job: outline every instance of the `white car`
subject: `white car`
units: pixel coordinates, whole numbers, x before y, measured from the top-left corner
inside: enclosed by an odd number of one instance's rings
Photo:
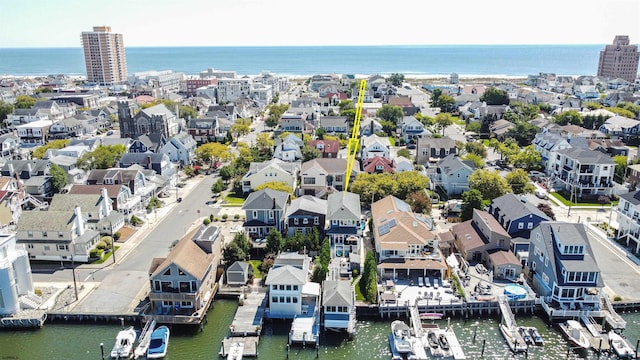
[[[539,189],[535,191],[535,196],[541,199],[547,199],[548,197],[548,195],[546,191]]]

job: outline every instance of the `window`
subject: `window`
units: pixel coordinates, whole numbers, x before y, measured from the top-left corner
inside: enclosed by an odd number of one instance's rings
[[[292,300],[293,303],[298,303],[298,298],[297,297],[293,297]]]
[[[58,233],[59,238],[61,238],[65,235],[61,232]]]
[[[278,298],[277,296],[273,296],[271,300],[273,304],[274,303],[278,303]]]
[[[28,244],[27,247],[29,249],[33,249],[34,248],[33,244]]]
[[[315,178],[311,177],[305,177],[303,180],[304,184],[307,185],[315,185]]]
[[[274,211],[269,211],[269,215],[268,213],[269,219],[273,219],[274,217]]]
[[[284,296],[280,296],[279,298],[279,302],[281,303],[285,303],[285,298]]]
[[[294,225],[298,225],[299,223],[299,219],[298,218],[294,218]]]
[[[303,220],[303,224],[306,225],[309,223],[309,219],[308,218],[304,218]]]
[[[42,234],[43,237],[47,237],[48,235],[46,231],[43,231]]]
[[[67,251],[69,250],[68,245],[62,245],[58,244],[57,246],[57,250],[60,251]]]
[[[28,231],[27,236],[28,234],[28,237],[32,238],[33,236],[33,232],[32,231]]]
[[[171,268],[169,268],[162,274],[165,276],[170,276],[171,274]]]
[[[277,290],[278,285],[277,287],[277,285],[272,285],[272,290],[275,290],[273,291]]]
[[[50,251],[50,246],[48,245],[44,245],[44,250],[46,251]]]
[[[298,285],[293,285],[293,291],[298,291]]]
[[[532,222],[528,222],[527,225],[527,229],[531,230],[532,228],[533,230],[533,224]]]
[[[279,289],[280,291],[284,291],[285,290],[285,286],[283,285],[279,285]]]
[[[521,222],[519,222],[518,225],[518,229],[522,229],[524,228],[524,224]]]
[[[286,285],[286,289],[287,291],[291,291],[291,285]]]
[[[253,210],[252,215],[253,219],[257,219],[258,215],[258,212],[255,210]]]
[[[314,217],[314,225],[319,225],[319,217],[315,216],[317,217]]]
[[[186,274],[180,269],[178,269],[178,275],[181,276],[186,276]]]
[[[287,296],[286,299],[286,303],[291,303],[291,297]]]

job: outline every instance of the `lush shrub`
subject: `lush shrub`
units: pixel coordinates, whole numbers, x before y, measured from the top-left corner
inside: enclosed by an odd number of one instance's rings
[[[226,213],[222,215],[222,219],[225,220],[229,219],[228,218],[228,213],[227,215]]]
[[[135,226],[136,226],[143,223],[144,222],[135,215],[132,215],[131,220],[130,218],[130,223]]]
[[[614,296],[613,300],[617,302],[622,301],[622,297],[618,295],[617,295],[615,296]]]
[[[239,214],[235,214],[234,216],[234,220],[239,220],[240,219],[240,215]]]
[[[113,234],[113,238],[116,242],[117,241],[119,240],[121,236],[121,232],[118,231]]]
[[[107,247],[107,248],[111,248],[112,244],[113,244],[113,240],[111,236],[103,236],[100,241],[105,243]]]
[[[107,248],[107,244],[103,241],[102,240],[100,241],[96,244],[96,249],[103,250]]]
[[[220,218],[216,216],[215,218],[214,216],[214,221],[216,222],[220,221]]]
[[[204,218],[203,223],[203,224],[208,226],[209,224],[210,226],[211,220],[208,218]]]
[[[89,257],[95,259],[95,258],[99,259],[102,258],[103,250],[102,250],[95,248],[90,251]]]

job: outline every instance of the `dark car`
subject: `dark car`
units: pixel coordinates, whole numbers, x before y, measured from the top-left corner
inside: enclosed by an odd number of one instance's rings
[[[406,147],[408,149],[416,149],[417,147],[417,145],[415,144],[407,144]]]
[[[182,198],[180,197],[179,198],[178,196],[177,201],[179,204],[182,200]]]

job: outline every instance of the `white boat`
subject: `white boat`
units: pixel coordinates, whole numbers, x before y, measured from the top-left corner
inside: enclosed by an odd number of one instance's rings
[[[239,342],[234,342],[230,347],[229,352],[227,355],[227,360],[240,360],[243,358],[244,344],[245,343]]]
[[[132,325],[131,327],[121,330],[117,335],[115,343],[110,354],[111,358],[117,359],[124,358],[130,358],[133,352],[133,345],[136,339],[136,333]]]
[[[500,330],[508,344],[511,350],[516,353],[522,352],[526,352],[528,348],[526,343],[522,337],[518,332],[516,328],[513,330],[503,324],[499,324]]]
[[[568,321],[559,324],[561,331],[570,342],[574,345],[581,348],[587,349],[591,346],[584,329],[580,324],[580,323],[574,320],[566,320]]]
[[[535,345],[541,346],[544,345],[544,342],[542,337],[538,331],[537,328],[533,327],[529,327],[528,330],[533,340]]]
[[[152,332],[150,339],[149,346],[147,352],[147,359],[155,359],[162,358],[166,355],[167,351],[170,333],[169,328],[165,326],[160,326]]]
[[[619,334],[614,331],[610,331],[608,334],[611,345],[619,358],[635,358],[635,350],[627,340]]]
[[[412,349],[412,345],[410,341],[410,333],[411,329],[403,321],[399,320],[395,320],[391,324],[393,347],[399,354],[406,354],[411,353]]]

